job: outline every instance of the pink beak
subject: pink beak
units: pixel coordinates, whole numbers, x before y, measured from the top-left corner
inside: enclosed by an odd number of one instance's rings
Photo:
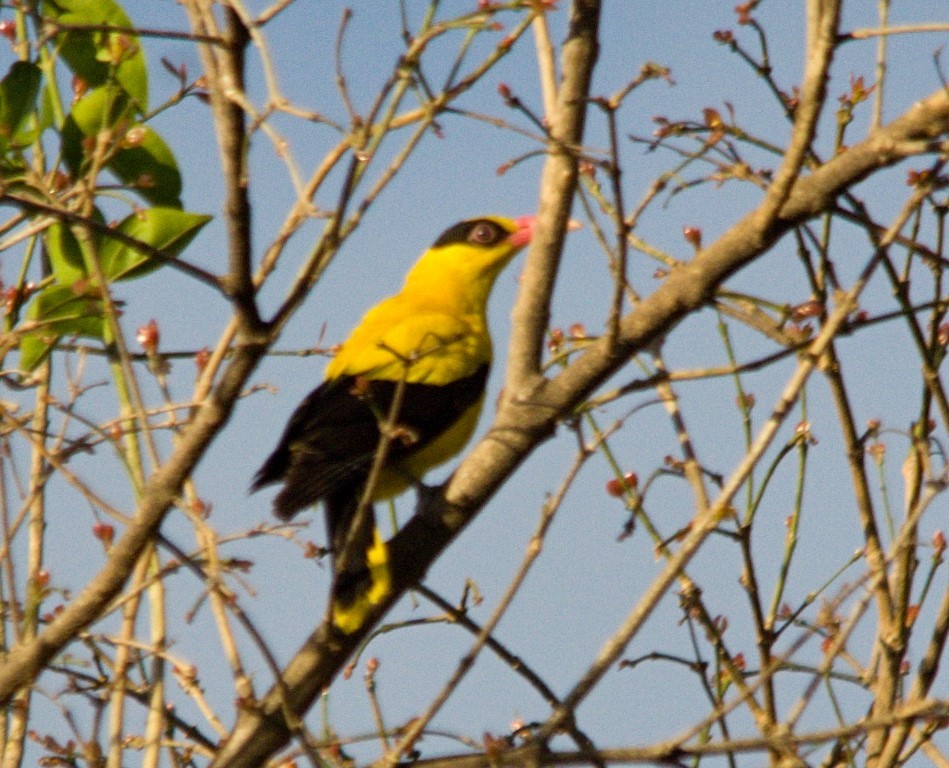
[[[516,231],[509,236],[509,242],[518,247],[526,246],[531,241],[534,231],[536,220],[536,216],[531,215],[519,217],[515,220],[517,227]]]

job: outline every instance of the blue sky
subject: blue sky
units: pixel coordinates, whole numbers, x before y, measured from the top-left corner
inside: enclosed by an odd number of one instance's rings
[[[499,166],[536,147],[530,140],[488,125],[446,115],[441,139],[429,136],[368,214],[284,333],[278,349],[294,350],[340,342],[369,305],[397,289],[406,270],[443,229],[459,220],[487,213],[519,215],[535,210],[541,159],[529,159],[500,176]],[[538,564],[497,634],[560,694],[572,685],[660,567],[644,532],[617,543],[626,513],[602,490],[610,469],[597,457],[582,472],[556,521]],[[629,97],[617,116],[622,135],[650,136],[656,117],[700,120],[704,107],[733,111],[743,128],[781,144],[788,137],[788,124],[762,81],[711,35],[728,27],[753,50],[755,35],[736,25],[732,2],[620,2],[605,2],[602,49],[593,92],[608,95],[622,88],[648,60],[670,67],[673,82],[648,82]],[[300,399],[321,380],[323,363],[319,357],[276,357],[260,368],[253,383],[275,387],[247,396],[195,475],[199,495],[213,505],[213,524],[235,533],[269,520],[270,492],[247,496],[248,483]],[[542,446],[431,571],[428,584],[449,598],[457,598],[466,578],[475,579],[486,600],[473,617],[485,621],[521,558],[546,496],[557,488],[575,450],[572,436],[564,432]],[[681,668],[650,664],[611,673],[580,712],[580,723],[602,746],[643,743],[675,734],[706,710],[696,684]],[[800,559],[795,562],[791,601],[817,587],[854,549],[855,522],[839,459],[839,440],[825,387],[816,381],[808,390],[808,408],[820,441],[811,451]],[[284,539],[255,539],[234,542],[225,553],[254,560],[254,593],[242,602],[282,660],[288,660],[322,614],[328,574]],[[343,3],[296,3],[265,29],[283,92],[294,104],[345,120],[333,79],[333,46]],[[388,722],[394,726],[417,714],[454,668],[471,639],[457,626],[407,628],[375,639],[366,653],[380,658],[379,693]],[[227,306],[212,292],[167,269],[154,278],[123,286],[129,330],[156,317],[166,350],[212,347],[227,318]],[[918,382],[904,399],[906,373],[917,365],[900,329],[886,326],[842,343],[842,356],[854,365],[858,419],[879,418],[901,430],[916,416]],[[511,719],[543,720],[548,707],[487,652],[433,725],[479,739],[482,732],[504,733]],[[698,226],[709,243],[760,199],[757,189],[732,182],[719,189],[707,184],[654,204],[636,234],[681,259],[689,256],[682,226]],[[193,100],[160,116],[154,123],[175,151],[185,174],[185,207],[219,216],[221,188],[206,106]],[[343,49],[345,74],[357,109],[365,109],[400,50],[397,5],[356,4]],[[600,332],[608,309],[609,269],[588,228],[570,236],[553,305],[553,326],[582,322],[591,333]],[[681,386],[682,405],[708,468],[726,474],[742,455],[741,429],[730,379]],[[931,55],[949,40],[946,33],[893,37],[884,115],[888,121],[940,85]],[[214,630],[206,611],[188,626],[180,618],[202,590],[189,574],[172,580],[181,595],[173,621],[174,651],[200,665],[207,695],[227,712],[232,695],[227,669],[215,658]],[[254,241],[259,253],[269,243],[294,197],[287,173],[263,134],[255,135],[251,158]],[[694,563],[713,612],[734,615],[733,645],[751,656],[754,644],[744,632],[735,545],[713,538]],[[540,110],[532,42],[528,35],[461,105],[529,128],[525,119],[505,108],[495,89],[503,81],[534,110]],[[633,414],[611,444],[624,468],[644,474],[678,449],[662,407],[649,406]],[[768,32],[774,76],[786,89],[799,82],[802,67],[803,3],[763,3],[755,15]],[[784,302],[806,301],[808,291],[788,238],[730,285]],[[674,369],[724,364],[725,358],[710,312],[684,322],[667,340],[666,361]],[[755,543],[765,575],[773,575],[795,489],[793,466],[778,472]],[[874,81],[875,41],[845,45],[834,65],[830,99],[816,142],[825,157],[832,149],[835,97],[849,89],[851,75]],[[359,674],[332,687],[329,704],[333,725],[344,736],[372,731],[372,717]],[[659,650],[689,654],[674,595],[669,597],[630,646],[628,657]],[[273,121],[305,175],[338,137],[324,127],[281,116]],[[635,205],[656,175],[675,163],[670,154],[622,141],[626,204]],[[490,309],[498,359],[487,403],[497,394],[519,268],[518,261],[499,280]],[[200,62],[188,45],[147,40],[153,106],[176,85],[156,64],[162,55],[199,72]],[[265,313],[273,309],[320,229],[316,221],[295,238],[261,300]],[[665,479],[653,512],[668,534],[687,523],[694,507],[681,482]],[[901,170],[858,190],[884,222],[906,198]],[[143,26],[185,28],[181,8],[170,0],[128,3],[130,16]],[[223,229],[218,217],[185,256],[213,271],[224,271]],[[746,378],[765,416],[794,361]],[[945,19],[944,3],[934,0],[893,4],[891,24]],[[437,84],[460,38],[458,33],[435,45],[425,70]],[[630,273],[637,290],[647,294],[656,284],[654,261],[631,253]],[[850,2],[842,28],[875,26],[873,3]],[[740,360],[770,348],[752,333],[733,327]],[[50,531],[54,556],[75,536],[90,537],[85,515],[75,527]],[[861,237],[838,226],[841,247],[854,249],[853,270],[859,269],[868,247]],[[647,391],[596,415],[603,426],[653,396]],[[193,374],[189,362],[177,362],[172,380],[177,397],[187,397]],[[163,530],[187,547],[193,542],[189,526],[174,513]],[[587,144],[606,147],[605,121],[591,110]],[[405,599],[389,620],[429,615],[435,611]],[[93,562],[77,563],[63,584],[77,590]],[[257,100],[263,93],[256,57],[251,55],[249,93]],[[864,104],[851,130],[851,142],[864,136],[869,110]],[[564,8],[550,15],[552,39],[564,39]],[[323,542],[321,516],[307,515],[312,525],[301,536]],[[442,2],[442,17],[469,9],[473,2]],[[499,30],[473,48],[472,61],[505,33]],[[749,151],[753,165],[776,167],[778,159]],[[254,672],[258,691],[266,690],[269,675],[261,664]],[[877,281],[867,297],[883,301],[889,288]],[[337,189],[329,183],[316,203],[330,205]],[[618,384],[640,375],[632,364],[614,379]],[[429,738],[422,750],[456,748]],[[397,504],[403,520],[412,508],[408,496]],[[427,4],[407,2],[416,21]],[[905,441],[894,438],[893,453],[905,450]]]

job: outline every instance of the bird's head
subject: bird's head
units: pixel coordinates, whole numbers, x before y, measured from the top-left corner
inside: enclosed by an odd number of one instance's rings
[[[530,242],[534,230],[535,216],[525,216],[514,219],[496,216],[487,216],[461,222],[444,231],[414,267],[408,278],[409,282],[434,284],[456,281],[486,299],[497,276],[518,252]]]
[[[529,243],[533,234],[536,216],[525,216],[514,219],[496,216],[487,216],[461,222],[449,228],[438,237],[431,248],[441,248],[454,245],[484,250],[497,248],[516,252]]]

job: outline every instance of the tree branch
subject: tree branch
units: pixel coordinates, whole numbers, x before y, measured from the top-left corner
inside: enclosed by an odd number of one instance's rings
[[[228,418],[245,383],[265,351],[263,345],[245,345],[236,349],[233,358],[216,389],[198,408],[193,421],[183,433],[174,453],[148,480],[136,513],[121,537],[111,548],[105,565],[76,598],[59,613],[35,639],[15,645],[0,665],[0,705],[5,705],[17,688],[34,680],[44,666],[85,628],[98,618],[105,606],[120,592],[144,548],[152,541],[166,514],[178,497],[182,486]]]
[[[252,768],[285,744],[290,734],[282,709],[301,715],[337,674],[374,624],[411,586],[421,580],[430,565],[538,444],[554,433],[557,423],[638,352],[704,305],[727,278],[766,252],[789,229],[831,208],[838,194],[875,172],[913,155],[949,150],[949,142],[942,140],[949,132],[949,94],[941,90],[913,106],[906,114],[795,183],[779,215],[763,226],[758,211],[749,214],[687,264],[673,270],[666,282],[621,321],[617,343],[595,342],[555,379],[541,383],[529,398],[506,397],[489,433],[475,446],[446,487],[444,503],[431,502],[400,531],[390,544],[394,581],[392,594],[374,610],[369,622],[358,632],[342,637],[325,624],[316,629],[286,668],[283,686],[273,688],[254,709],[246,709],[213,764],[214,768]],[[530,347],[525,344],[511,353],[524,361]],[[569,185],[569,172],[554,181]],[[524,279],[525,290],[532,290],[530,280]]]
[[[560,255],[574,197],[577,175],[577,158],[575,150],[582,142],[591,79],[598,52],[597,33],[600,9],[598,0],[584,0],[574,4],[568,38],[563,47],[563,77],[554,110],[549,116],[551,141],[541,180],[536,231],[529,248],[521,278],[522,289],[513,310],[506,391],[509,398],[527,398],[538,383],[544,338],[549,322],[549,305],[559,267]]]

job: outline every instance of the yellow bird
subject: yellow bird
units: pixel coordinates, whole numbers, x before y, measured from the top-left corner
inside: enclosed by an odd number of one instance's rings
[[[253,490],[278,482],[284,483],[274,502],[275,516],[287,520],[306,507],[324,502],[329,543],[335,558],[331,601],[334,625],[344,633],[355,632],[364,622],[367,611],[385,597],[392,587],[386,546],[375,527],[373,510],[358,510],[365,494],[372,501],[390,498],[419,483],[426,472],[457,454],[470,439],[480,414],[493,350],[486,318],[486,304],[498,274],[533,237],[534,216],[513,219],[491,216],[462,222],[446,230],[408,273],[401,291],[370,309],[339,349],[326,371],[324,382],[304,399],[291,417],[276,448],[255,476]],[[367,487],[379,450],[384,452],[371,486]]]

